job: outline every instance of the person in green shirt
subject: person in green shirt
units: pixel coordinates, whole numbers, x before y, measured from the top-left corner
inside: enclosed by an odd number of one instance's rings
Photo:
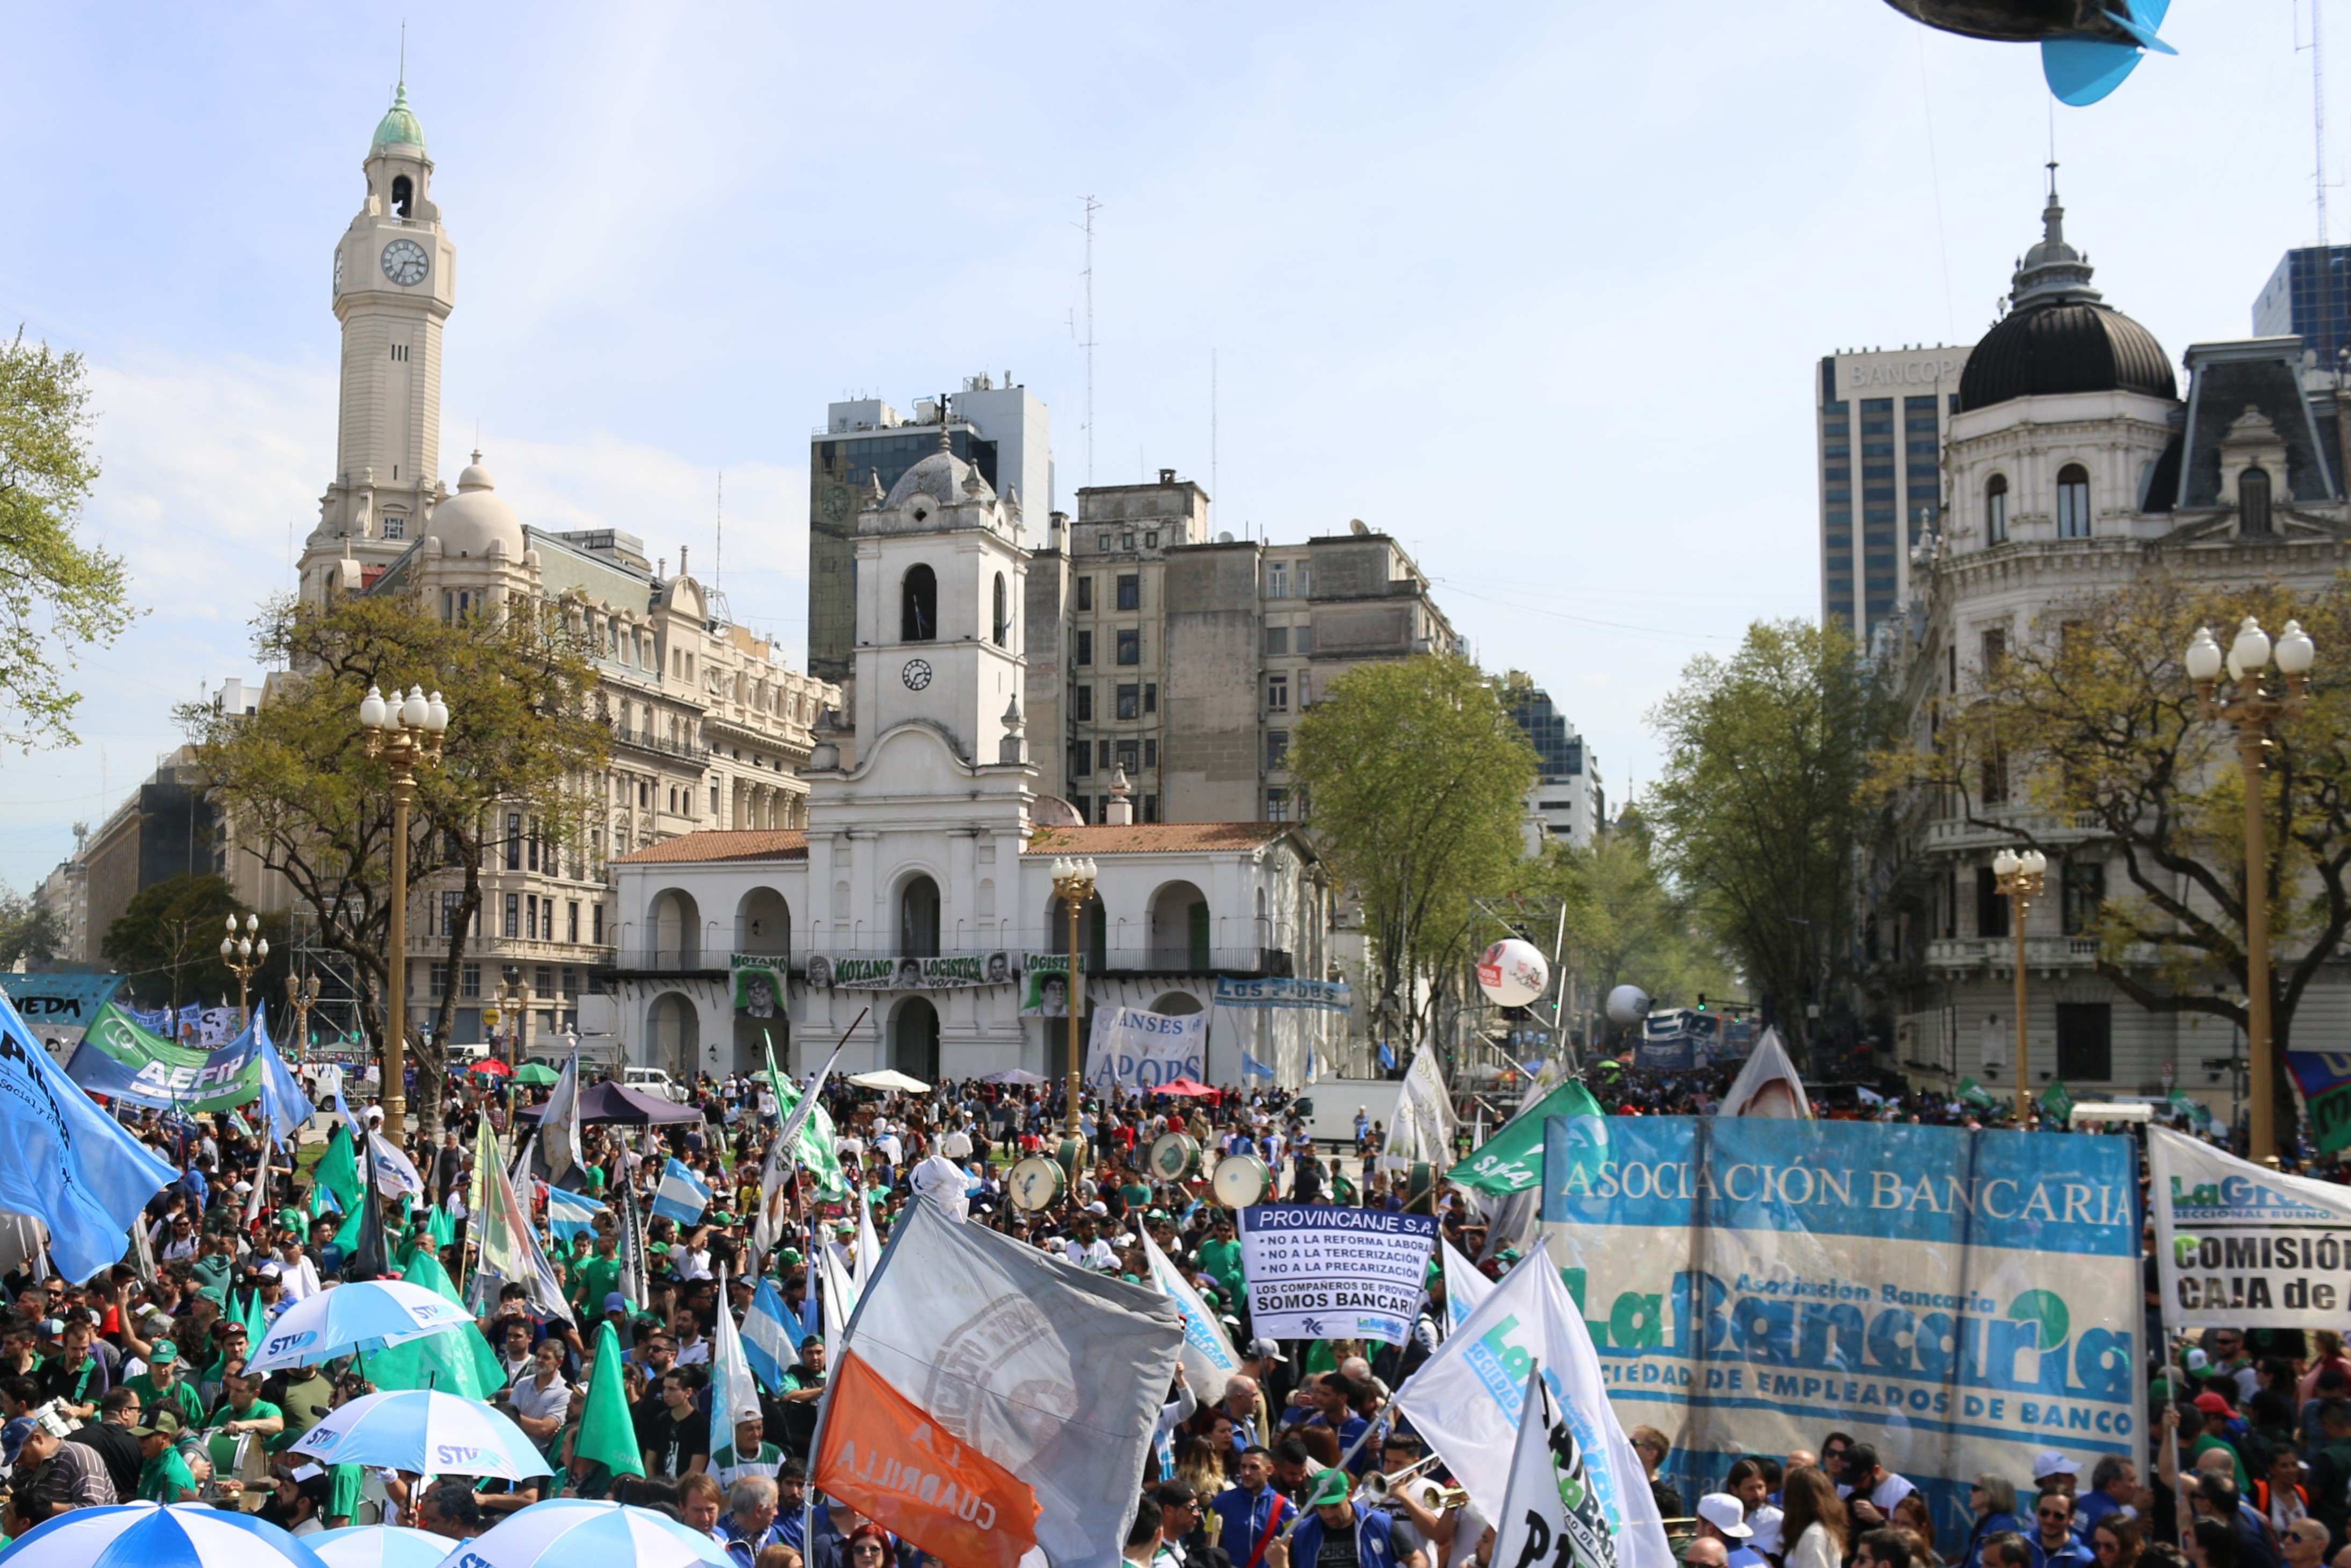
[[[1211,1239],[1200,1246],[1199,1265],[1202,1270],[1216,1278],[1223,1286],[1228,1298],[1239,1300],[1245,1277],[1240,1249],[1233,1235],[1233,1223],[1229,1216],[1219,1214],[1216,1219]]]
[[[272,1439],[286,1430],[286,1419],[282,1408],[259,1398],[263,1377],[253,1373],[242,1373],[226,1378],[226,1399],[213,1414],[213,1428],[225,1436],[250,1434]]]
[[[356,1514],[361,1500],[366,1468],[359,1463],[338,1463],[329,1467],[329,1498],[324,1513],[324,1521],[328,1529],[342,1529],[357,1523]]]
[[[335,1385],[319,1367],[293,1369],[285,1375],[286,1380],[278,1404],[285,1416],[284,1431],[266,1445],[272,1452],[281,1451],[302,1436],[328,1414],[334,1405]]]
[[[139,1396],[142,1408],[151,1411],[169,1409],[176,1413],[183,1427],[201,1424],[204,1415],[203,1403],[193,1385],[187,1380],[185,1364],[181,1361],[175,1342],[162,1338],[151,1344],[146,1371],[125,1381],[124,1385]]]
[[[580,1265],[574,1273],[577,1287],[572,1304],[584,1309],[595,1307],[616,1288],[622,1271],[616,1257],[617,1238],[607,1235],[597,1238],[595,1257]]]
[[[183,1426],[176,1408],[166,1407],[151,1411],[146,1424],[131,1428],[131,1435],[139,1441],[142,1462],[138,1489],[139,1499],[167,1505],[195,1500],[198,1483],[176,1448]]]
[[[710,1472],[721,1487],[731,1489],[737,1479],[750,1476],[776,1477],[786,1457],[778,1446],[763,1442],[764,1423],[757,1416],[737,1422],[734,1441],[710,1456]]]

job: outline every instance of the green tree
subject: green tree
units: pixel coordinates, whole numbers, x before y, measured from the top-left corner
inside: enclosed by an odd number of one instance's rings
[[[346,597],[327,609],[274,603],[258,622],[258,653],[296,672],[273,682],[257,713],[228,716],[197,704],[180,710],[240,849],[288,879],[319,941],[350,959],[362,1028],[379,1053],[386,1034],[391,856],[404,854],[411,894],[406,930],[412,954],[435,951],[455,977],[482,913],[485,857],[505,843],[509,813],[533,824],[545,853],[575,845],[588,803],[581,784],[601,778],[610,731],[596,705],[594,666],[576,605],[511,603],[496,612],[442,621],[410,595],[370,593]],[[441,691],[452,713],[442,765],[418,771],[407,844],[394,844],[389,770],[367,754],[357,711],[371,685],[391,693],[418,685]],[[428,1045],[412,1011],[407,1042],[422,1085],[440,1082],[460,988],[444,986]],[[428,1137],[439,1135],[440,1094],[418,1093],[413,1110]]]
[[[1837,1013],[1850,971],[1855,856],[1872,807],[1861,793],[1874,752],[1891,730],[1892,708],[1850,634],[1841,627],[1789,621],[1751,624],[1740,648],[1728,658],[1702,657],[1686,667],[1681,685],[1649,715],[1668,752],[1662,778],[1647,798],[1664,865],[1704,931],[1749,978],[1787,1037],[1808,1045],[1818,1036],[1810,1009]]]
[[[1290,762],[1321,851],[1347,891],[1359,897],[1366,933],[1373,1027],[1391,1038],[1407,1039],[1425,1029],[1438,1000],[1463,983],[1474,895],[1507,890],[1519,875],[1524,798],[1536,775],[1533,750],[1486,678],[1468,661],[1441,654],[1359,666],[1339,678],[1300,722]]]
[[[70,722],[81,695],[67,689],[63,677],[82,645],[109,645],[131,617],[121,559],[77,538],[76,523],[99,471],[90,449],[86,365],[80,355],[26,342],[21,328],[13,340],[0,344],[0,713],[13,713],[13,721],[0,719],[0,734],[28,747],[67,746],[78,741]]]
[[[1961,692],[1940,699],[1933,732],[1916,745],[1890,748],[1877,760],[1879,787],[1919,791],[1938,808],[2050,856],[2050,898],[2073,898],[2074,923],[2098,944],[2097,971],[2143,1009],[2202,1015],[2246,1027],[2244,792],[2233,727],[2203,719],[2179,659],[2196,628],[2209,625],[2225,648],[2247,614],[2275,632],[2294,617],[2328,653],[2351,646],[2351,580],[2297,594],[2274,583],[2218,591],[2156,571],[2113,591],[2069,599],[2053,606]],[[2351,688],[2323,656],[2304,713],[2273,727],[2262,782],[2272,908],[2272,1036],[2281,1127],[2294,1116],[2283,1061],[2300,1001],[2342,951],[2351,923]],[[2068,890],[2066,864],[2120,867],[2120,886],[2095,885],[2081,868]]]
[[[1566,914],[1563,962],[1591,993],[1603,997],[1619,984],[1636,984],[1663,1007],[1691,1005],[1701,995],[1721,1000],[1738,992],[1738,982],[1711,942],[1696,929],[1689,907],[1665,880],[1656,861],[1654,837],[1643,815],[1631,810],[1583,848],[1552,842],[1529,878],[1530,889],[1562,899]]]
[[[67,934],[52,910],[34,898],[20,895],[0,884],[0,967],[13,966],[21,959],[30,965],[46,965],[56,961],[62,954]]]
[[[225,879],[216,874],[181,874],[142,889],[110,925],[102,942],[101,954],[129,977],[126,988],[146,1005],[167,1004],[174,1009],[190,1003],[216,1005],[236,998],[239,985],[219,952],[231,915],[242,922],[248,913]],[[262,932],[272,943],[271,959],[252,979],[253,996],[263,996],[285,974],[287,936],[284,917],[265,917]]]

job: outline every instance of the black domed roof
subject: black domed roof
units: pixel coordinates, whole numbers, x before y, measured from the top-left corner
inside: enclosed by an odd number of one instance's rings
[[[2052,188],[2043,214],[2044,235],[2021,260],[2013,278],[2011,310],[1974,348],[1960,379],[1959,408],[1967,412],[2018,397],[2121,390],[2176,401],[2177,382],[2168,356],[2151,332],[2133,319],[2105,305],[2090,283],[2093,268],[2063,236],[2064,209]]]
[[[2095,301],[2074,299],[2048,302],[2012,311],[1995,325],[1971,352],[1960,379],[1959,407],[1970,411],[2022,396],[2125,390],[2169,400],[2177,398],[2177,380],[2165,350],[2147,329],[2122,313]]]

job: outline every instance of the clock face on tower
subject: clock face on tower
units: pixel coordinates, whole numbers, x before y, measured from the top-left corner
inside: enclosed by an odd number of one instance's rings
[[[386,277],[394,283],[402,286],[413,286],[424,278],[429,269],[429,257],[425,250],[413,240],[400,237],[388,245],[381,254],[381,267]]]
[[[932,666],[926,660],[916,658],[908,662],[904,667],[902,677],[904,685],[911,690],[919,692],[926,688],[931,682],[933,675]]]

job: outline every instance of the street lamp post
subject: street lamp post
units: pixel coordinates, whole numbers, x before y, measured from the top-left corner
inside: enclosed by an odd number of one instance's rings
[[[1091,858],[1057,857],[1050,868],[1054,889],[1067,909],[1069,925],[1067,1108],[1065,1138],[1056,1156],[1068,1173],[1071,1192],[1090,1160],[1080,1121],[1082,1043],[1081,1036],[1083,986],[1081,972],[1081,918],[1097,882],[1097,865]]]
[[[249,990],[251,977],[266,964],[269,950],[266,938],[256,939],[259,925],[258,915],[247,914],[241,936],[237,916],[232,913],[226,918],[226,936],[221,946],[220,952],[225,964],[238,979],[240,989],[240,1029],[250,1024]]]
[[[2236,727],[2245,799],[2245,925],[2249,1120],[2249,1159],[2274,1165],[2277,1152],[2273,1113],[2267,853],[2262,778],[2273,725],[2303,711],[2316,647],[2296,620],[2289,620],[2274,645],[2254,618],[2247,616],[2224,657],[2209,627],[2198,629],[2182,659],[2199,698],[2199,716],[2207,721],[2225,721]],[[2275,695],[2264,690],[2264,678],[2273,658],[2283,681]],[[2224,662],[2231,690],[2225,697],[2219,694]]]
[[[2020,1129],[2025,1125],[2030,1113],[2031,1089],[2027,1025],[2026,920],[2032,900],[2040,895],[2045,885],[2046,857],[2041,851],[2029,848],[2020,852],[2003,849],[1992,860],[1997,890],[2011,900],[2014,960],[2013,992],[2017,1055],[2016,1113]]]
[[[502,981],[495,990],[503,1020],[508,1024],[506,1033],[507,1059],[509,1066],[518,1067],[523,1061],[527,1041],[525,1036],[533,993],[531,986],[521,978],[523,971],[518,965],[504,966]]]
[[[437,691],[428,698],[421,686],[413,685],[405,698],[386,699],[372,685],[360,707],[359,721],[366,731],[365,754],[387,761],[393,802],[386,1034],[381,1105],[385,1134],[397,1145],[404,1133],[405,926],[407,883],[408,814],[419,768],[439,765],[450,712]]]
[[[307,1023],[308,1014],[317,1003],[320,991],[319,982],[315,976],[301,977],[288,975],[286,984],[293,1025],[292,1041],[298,1055],[308,1048],[308,1038]]]

